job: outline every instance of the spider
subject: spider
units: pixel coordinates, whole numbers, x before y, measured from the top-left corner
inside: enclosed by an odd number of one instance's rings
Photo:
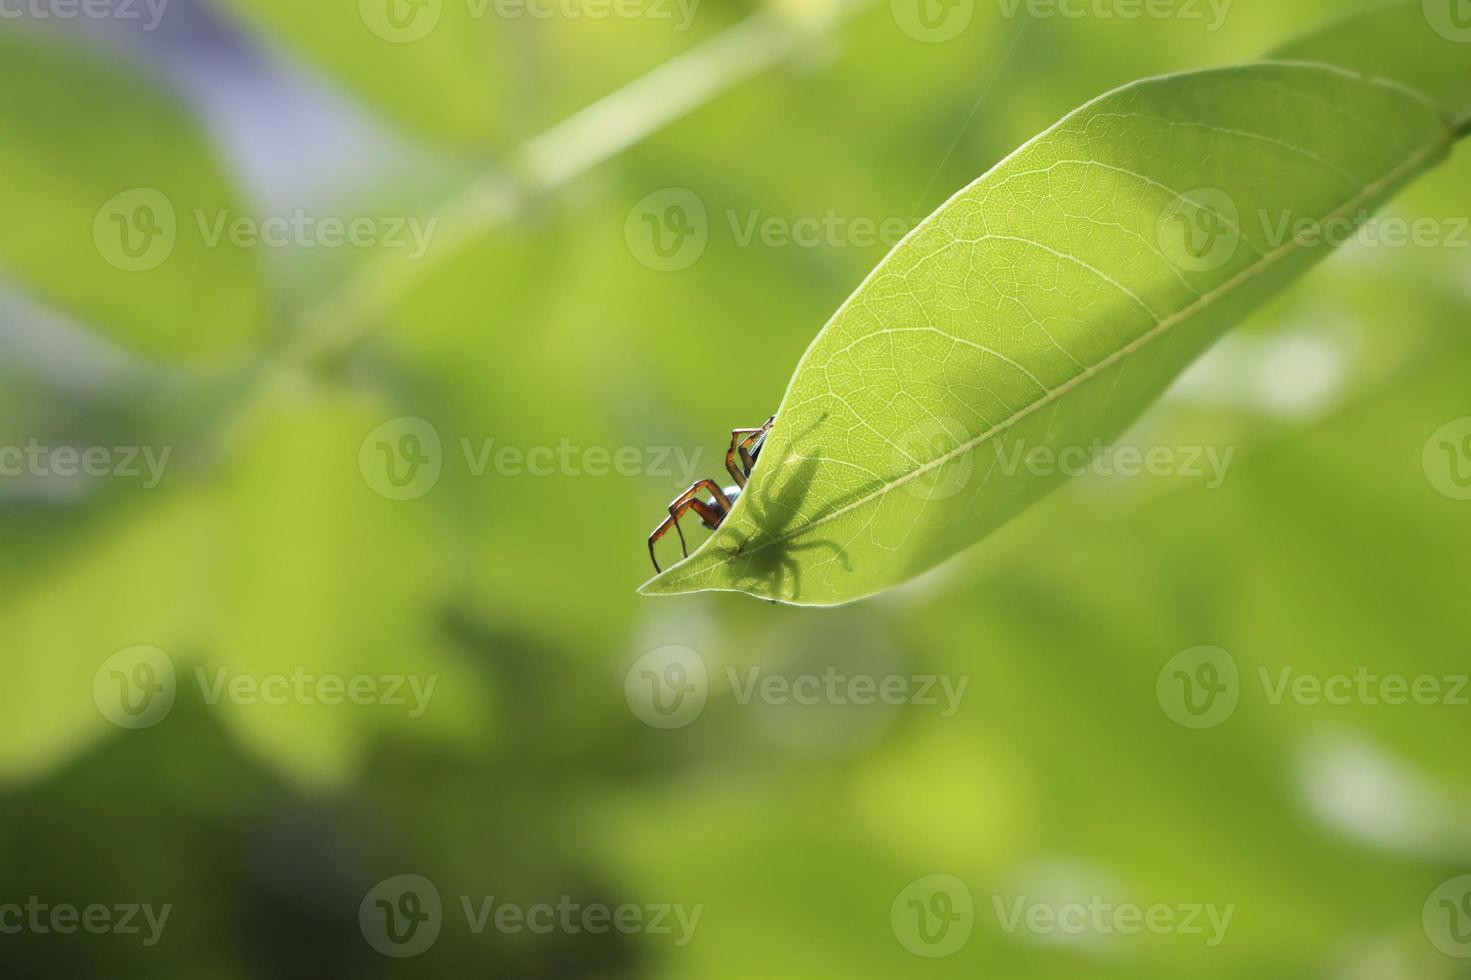
[[[675,499],[668,507],[669,516],[657,526],[648,539],[649,554],[657,574],[662,571],[655,555],[655,543],[672,527],[679,536],[683,557],[688,558],[689,554],[685,537],[678,519],[688,511],[694,511],[706,528],[713,531],[719,527],[738,499],[753,471],[765,441],[775,421],[774,415],[758,428],[739,428],[732,431],[731,444],[726,456],[726,467],[736,485],[722,489],[713,479],[700,480]],[[709,491],[710,499],[701,499],[705,491]]]

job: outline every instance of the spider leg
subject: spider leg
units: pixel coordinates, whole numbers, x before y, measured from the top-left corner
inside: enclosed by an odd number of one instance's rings
[[[676,508],[682,510],[694,510],[708,528],[713,529],[717,528],[732,508],[732,502],[718,483],[710,479],[703,479],[693,485],[670,505],[670,513],[674,516]],[[712,494],[713,504],[698,498],[701,492],[707,490]]]
[[[657,573],[662,571],[655,556],[655,544],[672,526],[676,531],[680,540],[683,557],[688,558],[687,543],[678,519],[687,511],[693,510],[708,528],[717,528],[731,509],[731,502],[721,487],[712,480],[706,479],[694,484],[669,505],[669,516],[657,526],[648,539],[650,556]],[[701,499],[699,495],[709,489],[714,499],[713,505]]]
[[[659,566],[655,553],[655,544],[668,531],[671,526],[678,528],[677,520],[672,516],[664,519],[648,537],[648,547],[651,560],[657,573],[661,573],[663,569]],[[683,549],[682,531],[680,532],[682,545]]]
[[[744,428],[732,430],[731,446],[726,455],[726,467],[736,481],[736,485],[744,489],[748,475],[755,465],[755,460],[750,454],[750,447],[771,429],[776,417],[773,414],[762,426],[755,428]],[[741,466],[736,465],[738,456]]]
[[[745,470],[736,464],[738,453],[744,465],[747,459],[746,447],[749,442],[760,434],[763,430],[758,428],[740,428],[732,430],[731,444],[725,458],[726,468],[735,481],[737,486],[743,489],[746,485],[747,479]],[[746,469],[750,468],[748,463]]]

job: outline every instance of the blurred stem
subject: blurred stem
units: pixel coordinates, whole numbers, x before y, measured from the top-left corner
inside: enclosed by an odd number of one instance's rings
[[[788,60],[837,27],[868,4],[869,0],[836,0],[822,15],[805,18],[769,12],[758,13],[669,61],[519,146],[504,169],[481,177],[431,212],[438,222],[431,251],[414,261],[398,252],[380,254],[366,262],[339,287],[303,317],[301,328],[279,356],[278,367],[311,369],[334,360],[370,330],[380,316],[423,280],[490,230],[510,221],[525,204],[557,189],[736,86]]]

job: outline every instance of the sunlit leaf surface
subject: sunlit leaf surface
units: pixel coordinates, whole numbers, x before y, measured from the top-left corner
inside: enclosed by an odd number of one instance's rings
[[[1075,112],[950,200],[887,257],[827,325],[799,364],[749,490],[716,534],[693,557],[643,586],[650,594],[726,589],[802,604],[828,604],[862,597],[905,581],[974,543],[1049,490],[1059,479],[1026,462],[1035,451],[1057,458],[1090,453],[1123,430],[1222,332],[1329,251],[1322,243],[1295,235],[1300,221],[1352,227],[1405,182],[1444,157],[1454,135],[1437,107],[1418,91],[1325,65],[1264,64],[1146,81],[1112,93]]]

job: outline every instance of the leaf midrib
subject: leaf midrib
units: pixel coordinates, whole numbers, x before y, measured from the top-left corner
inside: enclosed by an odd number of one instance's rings
[[[858,499],[819,518],[796,527],[741,552],[742,557],[755,554],[805,533],[853,511],[918,477],[966,453],[1055,401],[1210,307],[1216,302],[1271,268],[1300,248],[1296,239],[1292,238],[1218,287],[1207,292],[1175,314],[1158,321],[1155,326],[1119,349],[980,434],[951,451],[900,476]],[[1454,141],[1456,131],[1448,124],[1440,139],[1426,145],[1322,220],[1327,223],[1350,214],[1367,200],[1372,199],[1418,168],[1437,151],[1447,150]]]

